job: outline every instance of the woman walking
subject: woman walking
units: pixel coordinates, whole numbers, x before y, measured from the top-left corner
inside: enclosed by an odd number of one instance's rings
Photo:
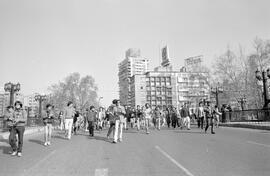
[[[149,132],[150,122],[152,115],[152,109],[151,109],[149,104],[147,102],[145,105],[144,116],[145,120],[145,124],[146,134],[147,134],[151,133]]]
[[[75,108],[73,106],[73,102],[69,101],[66,108],[64,112],[65,126],[65,137],[70,140],[71,138],[72,128],[73,122],[73,118],[75,114]]]
[[[51,144],[52,127],[52,125],[54,117],[53,110],[53,106],[51,104],[47,104],[46,107],[46,115],[43,119],[44,127],[44,137],[45,141],[44,146],[50,146]]]

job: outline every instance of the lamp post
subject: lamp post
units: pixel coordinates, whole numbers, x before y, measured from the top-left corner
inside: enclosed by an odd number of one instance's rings
[[[10,92],[10,105],[13,105],[14,103],[14,96],[15,92],[21,91],[20,90],[20,83],[14,84],[10,82],[9,82],[4,85],[4,89],[6,92]]]
[[[33,98],[35,98],[35,101],[39,102],[39,118],[41,118],[42,114],[42,102],[46,100],[47,96],[46,98],[46,95],[37,95]]]
[[[223,93],[223,86],[222,88],[218,82],[218,86],[214,87],[215,88],[211,87],[211,93],[215,95],[216,99],[216,104],[219,109],[219,94],[222,93]]]
[[[264,100],[264,104],[263,109],[267,109],[268,107],[268,105],[270,102],[268,88],[268,79],[270,79],[270,69],[267,69],[267,71],[263,70],[262,72],[258,70],[255,73],[256,78],[258,81],[262,81],[263,83],[263,88]]]

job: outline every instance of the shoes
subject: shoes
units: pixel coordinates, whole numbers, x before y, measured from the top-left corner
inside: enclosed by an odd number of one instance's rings
[[[211,132],[211,134],[215,134],[215,132]]]
[[[16,150],[15,152],[14,150],[11,154],[11,156],[16,156],[17,154]]]
[[[112,143],[116,144],[118,142],[114,141]]]
[[[22,156],[22,153],[20,152],[18,152],[17,156],[20,157]]]
[[[187,130],[191,130],[189,127]]]
[[[150,134],[150,132],[146,132],[146,134]]]
[[[122,142],[122,139],[119,139],[119,142]]]
[[[46,142],[45,141],[44,146],[47,146],[49,144]]]
[[[51,142],[47,142],[47,145],[50,146],[51,144]]]

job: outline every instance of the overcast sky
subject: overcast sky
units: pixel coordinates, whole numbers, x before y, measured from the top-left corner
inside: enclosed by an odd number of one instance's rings
[[[22,94],[30,94],[36,92],[47,93],[48,86],[61,80],[72,72],[79,72],[83,76],[88,74],[94,77],[99,88],[99,95],[104,97],[103,104],[109,104],[113,98],[118,98],[118,63],[124,59],[126,50],[131,47],[140,48],[142,56],[150,59],[151,68],[159,64],[159,48],[165,44],[169,44],[171,61],[175,68],[180,68],[183,64],[184,59],[191,56],[204,55],[206,64],[210,65],[216,55],[222,54],[228,46],[235,48],[241,43],[248,53],[252,48],[252,41],[257,36],[264,39],[270,39],[270,0],[264,0],[143,0],[32,0],[0,0],[0,88],[9,81],[22,83]]]

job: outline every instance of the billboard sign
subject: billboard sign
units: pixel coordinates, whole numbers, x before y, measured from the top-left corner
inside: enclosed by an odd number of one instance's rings
[[[187,66],[196,65],[202,63],[203,59],[203,57],[201,54],[200,56],[190,57],[186,59],[185,60],[185,65]]]
[[[164,67],[166,67],[170,65],[169,57],[169,53],[168,46],[164,46],[166,47],[163,47],[161,51],[162,53],[162,61],[161,65]]]

